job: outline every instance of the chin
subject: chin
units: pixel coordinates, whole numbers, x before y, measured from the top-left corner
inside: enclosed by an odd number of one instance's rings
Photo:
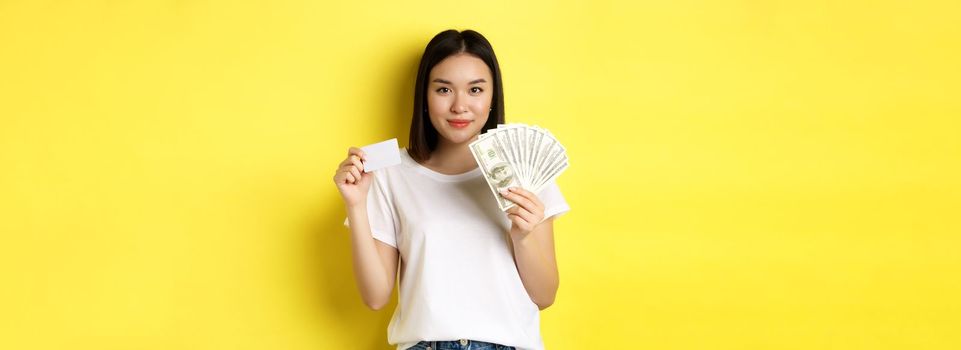
[[[443,137],[450,142],[454,144],[460,144],[468,142],[472,140],[473,136],[474,135],[463,135],[459,134],[457,135],[444,135]]]
[[[441,134],[441,136],[452,143],[456,144],[460,144],[472,141],[472,140],[480,131],[480,129],[476,130],[461,130],[451,131],[449,130]]]

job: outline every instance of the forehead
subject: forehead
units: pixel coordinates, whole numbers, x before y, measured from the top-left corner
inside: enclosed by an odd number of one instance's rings
[[[484,61],[477,57],[466,53],[460,53],[446,58],[432,68],[429,77],[431,80],[438,78],[450,81],[453,83],[466,83],[473,80],[483,78],[489,82],[493,79],[491,71]]]

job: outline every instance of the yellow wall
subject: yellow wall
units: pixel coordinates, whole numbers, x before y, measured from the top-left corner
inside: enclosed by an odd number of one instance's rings
[[[405,144],[416,62],[430,36],[446,28],[475,28],[492,40],[505,74],[508,121],[544,125],[567,145],[573,166],[558,180],[573,210],[558,221],[556,233],[562,282],[556,304],[542,313],[542,329],[548,349],[961,349],[961,179],[961,6],[955,1],[658,1],[642,4],[620,1],[570,3],[496,1],[435,3],[283,1],[7,1],[0,3],[0,349],[386,349],[386,328],[393,305],[379,313],[365,310],[353,283],[343,209],[330,176],[347,148],[397,136]]]

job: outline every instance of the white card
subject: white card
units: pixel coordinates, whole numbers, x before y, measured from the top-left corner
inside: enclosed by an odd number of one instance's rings
[[[385,141],[361,147],[366,156],[366,161],[363,162],[364,166],[364,172],[371,172],[380,169],[396,165],[401,163],[400,152],[396,137]]]

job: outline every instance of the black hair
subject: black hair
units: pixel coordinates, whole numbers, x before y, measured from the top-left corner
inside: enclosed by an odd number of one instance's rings
[[[484,61],[491,71],[493,82],[493,95],[490,114],[485,124],[482,128],[481,133],[504,123],[504,99],[501,74],[498,63],[492,47],[488,40],[478,32],[471,30],[458,31],[451,29],[440,32],[434,36],[427,45],[421,58],[417,74],[414,93],[413,113],[411,121],[408,154],[417,161],[423,161],[428,159],[437,146],[439,134],[430,121],[427,112],[427,88],[429,75],[433,67],[446,58],[459,53],[467,53]]]

